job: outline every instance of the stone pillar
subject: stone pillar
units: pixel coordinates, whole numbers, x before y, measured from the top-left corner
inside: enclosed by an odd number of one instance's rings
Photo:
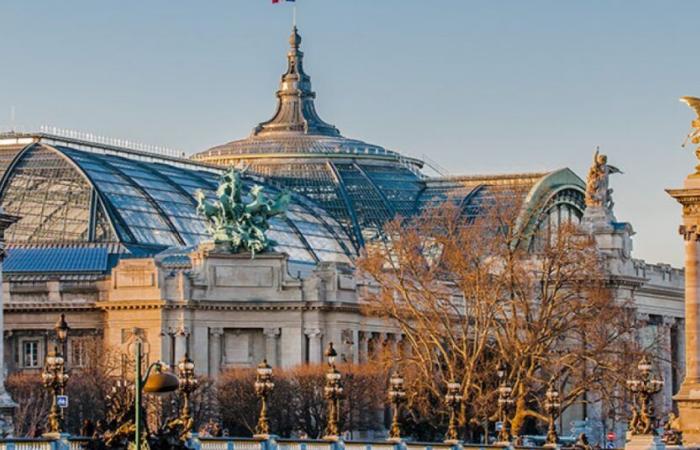
[[[222,354],[222,348],[223,328],[209,328],[209,377],[216,377],[221,370]]]
[[[281,328],[265,328],[264,332],[266,344],[266,359],[269,365],[276,368],[279,364],[277,359],[278,349],[278,340],[281,333]]]
[[[175,333],[175,353],[174,351],[175,359],[175,365],[188,353],[187,344],[188,330],[184,327],[180,327]]]
[[[698,242],[700,238],[700,172],[686,177],[684,189],[668,190],[666,191],[683,206],[683,223],[679,230],[684,239],[685,253],[685,338],[686,344],[685,361],[686,371],[685,378],[676,397],[679,411],[680,428],[683,434],[683,441],[684,447],[700,447],[700,344],[698,340],[700,336],[700,279],[697,274],[700,263],[700,248]]]
[[[359,346],[360,342],[360,333],[359,331],[355,329],[356,330],[352,330],[352,337],[354,344],[353,343],[352,356],[352,360],[353,364],[359,364],[360,360],[360,350]]]
[[[387,333],[385,343],[384,348],[389,351],[392,357],[395,358],[398,356],[398,336],[393,333]]]
[[[5,389],[5,377],[6,369],[4,359],[4,327],[3,306],[4,302],[3,298],[2,273],[2,264],[5,254],[5,244],[4,233],[7,228],[19,219],[19,217],[8,215],[4,213],[0,209],[0,431],[10,433],[14,430],[13,422],[14,412],[17,405],[12,399]]]
[[[678,379],[679,386],[683,381],[685,374],[685,324],[683,319],[676,319],[676,325],[675,323],[676,331],[676,353],[675,357],[676,371]]]
[[[308,328],[310,329],[305,329],[305,333],[308,339],[309,344],[308,347],[308,363],[313,364],[318,364],[323,361],[322,354],[323,351],[321,339],[322,337],[322,333],[320,329],[316,328]]]
[[[359,334],[359,338],[358,355],[359,363],[367,363],[368,359],[370,333],[361,331]]]
[[[662,391],[662,410],[658,411],[665,416],[672,410],[673,382],[672,350],[671,341],[671,326],[675,323],[675,319],[671,317],[662,317],[658,327],[659,334],[658,339],[659,343],[657,357],[658,357],[660,374],[664,381],[664,385]]]

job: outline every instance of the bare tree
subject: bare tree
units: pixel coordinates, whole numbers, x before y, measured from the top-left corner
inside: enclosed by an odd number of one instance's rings
[[[269,416],[271,427],[275,434],[282,436],[306,436],[317,439],[323,435],[327,417],[326,402],[323,396],[326,368],[322,365],[305,365],[285,370],[275,370],[274,379],[275,387],[269,399]],[[342,365],[338,368],[344,375],[343,381],[346,397],[342,404],[341,418],[343,429],[356,431],[379,430],[383,428],[382,414],[384,406],[385,392],[385,373],[379,365]],[[217,382],[217,396],[223,424],[231,434],[242,435],[250,435],[254,432],[260,405],[253,389],[255,369],[229,369],[221,374]]]
[[[548,386],[563,389],[562,400],[564,407],[580,401],[594,401],[614,394],[609,387],[619,381],[631,345],[633,325],[631,304],[615,300],[611,284],[593,238],[573,222],[538,226],[538,221],[523,220],[519,192],[503,192],[466,214],[457,206],[447,203],[431,209],[412,220],[397,219],[386,226],[387,239],[368,245],[358,265],[371,282],[364,295],[369,313],[382,315],[399,325],[407,346],[399,361],[414,378],[406,378],[415,394],[409,400],[415,414],[431,417],[433,423],[443,422],[447,412],[441,402],[447,381],[459,381],[465,401],[460,412],[460,424],[475,431],[494,415],[496,406],[496,367],[505,362],[515,402],[511,423],[514,432],[519,434],[528,419],[543,420],[540,400]]]

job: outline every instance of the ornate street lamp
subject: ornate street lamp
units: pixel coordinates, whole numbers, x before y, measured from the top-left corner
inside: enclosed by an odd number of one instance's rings
[[[341,373],[336,369],[335,362],[337,357],[337,353],[333,347],[333,343],[329,343],[328,347],[325,353],[328,362],[329,368],[326,374],[326,384],[324,388],[324,396],[328,403],[327,407],[328,413],[328,417],[324,439],[329,440],[339,440],[339,427],[340,401],[343,395],[343,388],[341,382]]]
[[[631,433],[636,435],[645,434],[656,434],[655,426],[656,420],[653,402],[653,396],[660,392],[663,386],[663,380],[652,377],[652,365],[646,354],[639,363],[637,367],[640,373],[640,379],[631,379],[626,382],[627,388],[632,394],[635,400],[632,418],[629,425]]]
[[[270,431],[268,417],[268,409],[267,405],[268,397],[274,387],[274,384],[272,380],[272,369],[265,359],[258,366],[256,372],[256,380],[254,385],[256,394],[259,398],[261,402],[261,406],[259,418],[256,427],[256,433],[254,437],[268,439]]]
[[[188,354],[186,353],[178,364],[178,372],[179,384],[178,389],[182,395],[183,399],[183,402],[180,414],[180,419],[184,426],[183,433],[190,433],[193,427],[193,420],[191,414],[190,398],[192,393],[198,388],[198,381],[195,375],[195,363],[190,359]]]
[[[558,391],[550,387],[545,394],[546,399],[544,404],[545,410],[548,415],[548,421],[549,421],[545,444],[545,447],[557,447],[558,437],[556,429],[555,420],[561,408],[560,395]]]
[[[135,397],[135,419],[134,417],[135,430],[134,435],[135,441],[134,450],[142,450],[142,396],[143,392],[157,394],[162,394],[175,391],[180,387],[180,383],[177,377],[172,373],[167,371],[167,365],[159,361],[150,364],[146,370],[145,376],[142,376],[143,354],[143,339],[137,334],[134,342],[135,346]]]
[[[451,380],[447,385],[447,392],[445,396],[445,404],[450,410],[450,414],[448,428],[445,437],[445,443],[458,443],[457,418],[458,412],[463,398],[460,392],[461,384]]]
[[[389,387],[388,396],[392,406],[392,422],[389,434],[389,441],[397,442],[401,442],[401,430],[399,421],[400,409],[401,405],[406,399],[406,392],[404,388],[404,380],[398,371],[394,371],[389,381],[390,386]]]
[[[504,364],[502,362],[497,369],[497,375],[500,381],[498,389],[498,419],[500,423],[500,428],[498,431],[498,444],[508,445],[511,439],[510,432],[507,421],[508,410],[514,401],[511,396],[512,392],[512,388],[507,383],[506,376],[507,370]]]
[[[70,328],[67,323],[65,319],[65,314],[61,314],[57,322],[54,327],[55,333],[56,331],[57,338],[60,344],[65,344]]]
[[[42,375],[42,379],[44,386],[50,391],[52,398],[52,402],[48,419],[48,431],[47,435],[55,436],[63,432],[62,414],[58,405],[58,396],[64,393],[66,383],[69,377],[65,370],[65,361],[57,344],[46,358],[45,366]]]

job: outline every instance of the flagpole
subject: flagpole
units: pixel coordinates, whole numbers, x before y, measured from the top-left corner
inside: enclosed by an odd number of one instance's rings
[[[296,13],[297,11],[296,6],[296,2],[294,2],[293,9],[293,27],[296,27]]]

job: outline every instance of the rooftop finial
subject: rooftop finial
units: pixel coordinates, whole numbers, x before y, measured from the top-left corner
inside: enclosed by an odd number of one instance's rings
[[[291,46],[293,50],[299,50],[300,45],[302,40],[300,35],[299,34],[296,25],[294,26],[293,27],[292,32],[289,39],[290,46]]]
[[[300,49],[302,39],[295,24],[289,39],[291,48],[287,55],[288,63],[287,71],[282,75],[280,88],[277,92],[278,103],[277,110],[273,118],[268,121],[259,124],[253,131],[253,135],[259,136],[268,135],[272,133],[296,133],[335,136],[340,136],[340,133],[336,127],[321,120],[316,112],[314,104],[315,93],[312,91],[310,78],[303,70],[303,53]]]

